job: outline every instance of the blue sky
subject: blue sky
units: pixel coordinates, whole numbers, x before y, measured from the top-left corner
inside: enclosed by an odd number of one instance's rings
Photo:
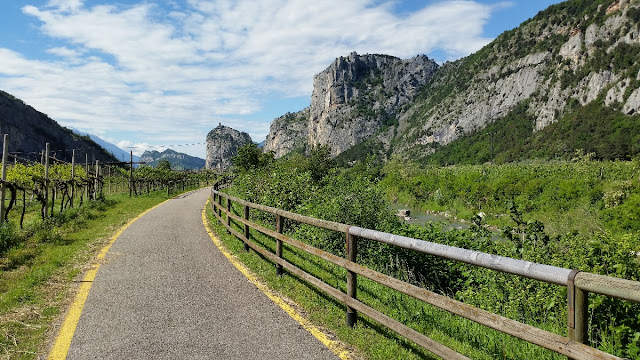
[[[63,125],[93,133],[124,148],[129,147],[138,155],[146,149],[162,150],[164,145],[203,143],[207,132],[221,123],[249,133],[255,141],[263,141],[272,119],[289,111],[297,111],[309,105],[314,74],[325,69],[337,57],[351,53],[383,53],[404,58],[425,54],[439,63],[460,58],[478,50],[504,31],[511,29],[557,1],[545,0],[489,1],[439,1],[325,0],[318,2],[303,0],[25,0],[0,0],[0,89],[18,97]],[[204,144],[174,148],[204,158]]]

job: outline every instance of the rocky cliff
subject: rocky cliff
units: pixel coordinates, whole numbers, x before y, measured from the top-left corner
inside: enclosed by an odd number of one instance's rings
[[[306,108],[296,113],[288,113],[274,120],[271,124],[269,134],[264,143],[263,152],[273,152],[275,157],[278,158],[290,152],[297,150],[304,152],[307,148],[309,135],[309,117],[310,109]]]
[[[300,112],[283,116],[273,121],[265,146],[265,151],[274,151],[277,158],[294,149],[308,146],[327,145],[334,156],[372,136],[396,123],[398,113],[415,98],[419,91],[431,78],[439,66],[424,55],[405,60],[385,55],[359,55],[354,52],[347,57],[340,57],[325,70],[314,77],[314,86],[310,107]]]
[[[139,161],[147,163],[146,165],[155,167],[161,159],[165,159],[169,161],[173,170],[183,170],[200,169],[205,166],[205,160],[200,158],[191,156],[187,154],[177,152],[171,149],[167,149],[162,152],[154,151],[145,151],[140,158]]]
[[[513,30],[506,32],[476,53],[454,62],[448,62],[439,67],[424,56],[404,60],[382,55],[351,55],[337,59],[329,68],[314,77],[314,87],[310,107],[302,112],[276,119],[272,124],[265,149],[275,151],[277,157],[302,146],[329,145],[334,156],[339,154],[354,159],[374,153],[384,160],[392,154],[399,154],[407,158],[423,158],[455,140],[475,133],[496,121],[511,116],[525,107],[524,115],[532,120],[530,132],[534,134],[564,118],[576,117],[581,107],[595,105],[616,111],[625,116],[636,116],[640,108],[640,0],[571,0],[552,6]]]
[[[40,152],[45,148],[46,143],[50,143],[50,148],[57,158],[71,162],[72,149],[76,149],[76,161],[84,162],[86,153],[90,161],[98,160],[103,161],[112,161],[116,159],[87,136],[82,136],[75,134],[70,130],[61,126],[57,122],[11,95],[0,90],[0,134],[9,134],[9,153],[16,153],[20,157],[40,161]]]
[[[591,102],[601,101],[604,106],[612,107],[628,115],[637,113],[640,102],[640,35],[639,30],[640,16],[639,1],[568,1],[551,7],[512,31],[506,32],[477,53],[453,63],[445,64],[430,84],[422,89],[422,96],[400,117],[394,152],[409,153],[419,156],[433,151],[433,144],[442,145],[474,132],[495,120],[507,115],[519,104],[527,101],[527,111],[535,120],[532,131],[538,131],[555,122],[561,116]]]
[[[206,169],[228,169],[231,165],[231,158],[236,155],[239,148],[252,142],[251,138],[247,133],[238,131],[229,127],[219,124],[219,126],[210,131],[206,138]]]

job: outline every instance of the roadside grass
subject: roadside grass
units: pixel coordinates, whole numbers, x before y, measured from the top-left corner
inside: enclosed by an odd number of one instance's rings
[[[206,212],[211,226],[227,249],[250,269],[271,289],[296,303],[311,322],[328,331],[354,350],[355,358],[378,359],[437,359],[431,353],[372,320],[360,315],[357,325],[353,328],[347,327],[345,306],[301,280],[285,271],[283,276],[276,276],[274,264],[264,259],[254,251],[245,252],[241,241],[228,233],[217,221],[209,206]],[[439,342],[473,359],[564,359],[555,353],[451,314],[360,276],[357,291],[359,300]],[[346,271],[340,267],[284,244],[283,255],[289,262],[336,288],[346,293]],[[275,253],[275,241],[252,229],[249,234],[253,242]],[[551,329],[540,323],[534,325],[556,333],[562,333],[563,329]],[[242,212],[242,207],[232,207],[233,212],[239,216]],[[232,226],[241,233],[243,228],[232,220]],[[274,225],[264,224],[272,230]],[[397,274],[401,280],[404,274]]]
[[[141,212],[167,199],[166,191],[160,191],[129,199],[128,194],[117,194],[109,196],[103,201],[95,201],[67,211],[44,223],[35,216],[26,224],[24,230],[16,230],[16,235],[23,238],[21,242],[7,251],[0,259],[0,359],[32,359],[45,356],[50,342],[56,334],[56,327],[72,298],[76,287],[78,278],[91,264],[91,260],[117,230]]]

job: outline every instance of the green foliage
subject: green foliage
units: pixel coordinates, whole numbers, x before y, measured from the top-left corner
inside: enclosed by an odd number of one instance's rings
[[[264,153],[259,149],[257,145],[253,143],[249,143],[238,149],[237,155],[232,158],[232,162],[236,169],[242,172],[245,172],[254,169],[258,169],[267,165],[273,161],[273,153]]]
[[[9,222],[4,222],[0,227],[0,256],[5,254],[7,250],[8,250],[15,245],[18,239],[15,235],[14,225]]]
[[[589,155],[583,155],[574,162],[559,162],[492,165],[461,165],[445,167],[423,167],[397,158],[385,165],[382,171],[385,176],[380,185],[385,189],[388,199],[397,200],[433,210],[454,212],[458,209],[467,209],[467,213],[488,212],[494,225],[503,226],[514,226],[514,222],[506,220],[505,214],[514,214],[514,210],[520,211],[525,217],[523,221],[542,220],[547,227],[551,227],[553,234],[560,234],[579,229],[585,236],[605,229],[617,236],[628,231],[640,231],[639,211],[635,205],[640,197],[639,162],[598,162],[588,160]],[[577,217],[569,222],[569,217]],[[523,225],[516,222],[516,226]]]
[[[346,167],[358,161],[362,161],[372,157],[372,160],[380,164],[384,158],[384,145],[374,137],[370,137],[364,141],[351,147],[338,155],[335,159],[336,163],[341,167]]]
[[[171,164],[168,159],[164,158],[162,159],[160,159],[157,165],[157,168],[161,170],[171,170]]]
[[[327,146],[321,146],[312,147],[307,164],[307,167],[311,174],[312,179],[317,182],[322,180],[335,166],[335,161],[331,158],[330,153],[330,148]]]

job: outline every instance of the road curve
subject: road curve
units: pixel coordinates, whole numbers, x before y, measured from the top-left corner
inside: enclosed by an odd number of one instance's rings
[[[209,237],[202,224],[201,211],[209,194],[209,190],[201,190],[184,197],[170,200],[146,214],[128,227],[120,236],[108,252],[91,288],[71,342],[67,359],[337,359],[336,355],[304,329],[246,279],[218,250]]]

